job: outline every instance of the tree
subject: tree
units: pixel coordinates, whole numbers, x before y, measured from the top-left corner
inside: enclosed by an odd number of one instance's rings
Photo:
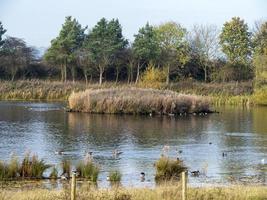
[[[134,35],[135,39],[133,45],[133,51],[134,55],[137,60],[137,70],[136,83],[137,83],[139,79],[140,69],[145,63],[154,62],[160,54],[160,50],[159,45],[157,34],[153,26],[151,26],[147,23],[144,27],[140,28],[138,34]]]
[[[13,37],[7,37],[4,41],[4,42],[1,49],[1,57],[3,61],[3,65],[7,68],[7,71],[9,71],[11,75],[11,81],[13,81],[18,71],[24,67],[26,67],[34,57],[34,49],[30,47],[28,47],[24,41],[22,39]]]
[[[109,65],[114,62],[117,53],[125,48],[128,42],[124,38],[122,34],[122,28],[118,20],[113,19],[109,22],[104,18],[102,18],[95,26],[91,31],[88,36],[87,47],[90,52],[92,59],[97,67],[97,68],[99,72],[99,84],[101,85],[103,81],[103,74],[108,66]]]
[[[3,26],[1,20],[0,22],[0,48],[2,46],[4,42],[2,38],[2,37],[6,32],[6,31]]]
[[[176,64],[177,62],[181,65],[183,65],[187,62],[189,57],[188,56],[185,50],[186,49],[188,45],[186,39],[185,40],[186,30],[181,25],[174,22],[169,22],[162,24],[156,28],[156,31],[159,42],[161,52],[161,56],[162,60],[166,65],[167,71],[166,80],[166,84],[169,84],[170,70],[171,66]]]
[[[81,47],[85,37],[84,31],[88,28],[87,27],[83,28],[82,27],[75,18],[73,20],[71,16],[67,16],[65,20],[65,23],[63,24],[58,37],[57,37],[51,41],[51,46],[47,51],[45,57],[46,60],[55,64],[61,66],[61,70],[62,80],[67,80],[67,67],[70,67],[72,76],[73,82],[75,81],[75,67],[77,59],[75,56],[76,56],[75,52]]]
[[[254,35],[253,40],[254,49],[253,62],[255,69],[256,88],[257,87],[261,87],[265,85],[267,85],[267,21],[260,24],[258,29]]]
[[[190,42],[191,56],[196,60],[198,60],[199,65],[204,72],[204,79],[206,83],[208,79],[208,75],[212,68],[213,64],[215,61],[219,53],[219,49],[218,32],[217,27],[214,25],[194,25],[194,26],[190,34]]]
[[[222,47],[222,50],[225,54],[231,63],[236,64],[238,63],[247,64],[250,56],[251,54],[251,33],[248,29],[248,25],[242,20],[238,17],[233,17],[231,21],[224,24],[222,31],[220,35],[220,43]]]
[[[81,48],[76,51],[77,64],[80,66],[81,66],[86,83],[87,86],[88,82],[88,77],[90,74],[90,82],[92,78],[93,68],[93,64],[92,57],[86,47],[83,45]]]

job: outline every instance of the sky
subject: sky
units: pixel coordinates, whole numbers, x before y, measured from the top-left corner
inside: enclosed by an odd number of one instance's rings
[[[90,29],[103,17],[109,19],[118,18],[123,28],[123,35],[132,42],[139,28],[143,26],[148,22],[153,25],[157,25],[167,21],[174,21],[180,23],[189,30],[195,24],[216,24],[220,29],[225,22],[230,20],[234,15],[243,18],[251,27],[256,20],[267,20],[267,0],[175,0],[0,0],[0,19],[7,30],[6,35],[22,38],[31,46],[42,47],[49,47],[51,40],[57,36],[64,21],[66,16],[70,15],[74,17],[84,26],[88,25]]]

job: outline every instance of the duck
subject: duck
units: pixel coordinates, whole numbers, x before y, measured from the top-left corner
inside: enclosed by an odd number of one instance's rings
[[[122,151],[118,151],[116,148],[113,152],[113,156],[116,157],[122,154],[123,152]]]
[[[55,151],[55,154],[58,155],[63,155],[64,152],[61,150],[57,151]]]
[[[192,176],[199,176],[200,172],[199,170],[195,171],[192,171],[190,172]]]
[[[146,173],[142,172],[141,171],[140,176],[141,181],[144,181],[145,179],[145,174]]]

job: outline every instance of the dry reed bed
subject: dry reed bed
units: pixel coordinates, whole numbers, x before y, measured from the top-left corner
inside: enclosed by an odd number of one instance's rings
[[[96,113],[119,114],[164,114],[162,115],[169,114],[201,113],[206,113],[211,112],[209,100],[205,97],[193,95],[186,95],[167,90],[145,89],[130,87],[132,88],[120,88],[98,89],[95,90],[89,89],[83,92],[72,93],[69,98],[69,105],[70,111]]]
[[[88,187],[81,188],[77,190],[77,199],[82,200],[172,200],[176,199],[177,200],[181,199],[181,187],[178,185],[170,185],[168,186],[163,186],[157,187],[153,189],[145,188],[124,188],[118,187],[107,189],[97,189],[93,187]],[[228,187],[222,187],[214,188],[216,187],[206,188],[188,188],[188,200],[266,200],[267,196],[267,188],[263,186],[253,187],[255,186],[232,186]],[[10,190],[0,190],[0,200],[16,200],[18,199],[23,200],[70,200],[70,189],[58,190],[34,189],[18,191]]]

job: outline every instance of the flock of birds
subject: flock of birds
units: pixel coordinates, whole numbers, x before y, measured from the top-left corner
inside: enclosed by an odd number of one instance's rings
[[[114,158],[118,158],[123,152],[116,149],[112,151],[112,157]],[[198,170],[194,170],[196,171],[190,171],[191,176],[198,177],[200,175],[200,171]],[[93,159],[93,152],[91,151],[87,152],[86,153],[86,158]],[[166,145],[162,149],[164,153],[169,152],[170,146]],[[145,181],[145,172],[141,172],[140,174],[140,178],[142,182]],[[55,151],[55,154],[58,155],[63,155],[67,153],[59,149],[59,151]],[[261,164],[263,165],[267,164],[265,162],[265,159],[261,159]],[[227,153],[226,152],[222,152],[222,157],[227,157]],[[182,154],[184,152],[181,150],[177,150],[176,148],[176,150],[178,154]],[[61,175],[61,179],[66,179],[68,178],[64,175]],[[110,177],[108,175],[106,179],[108,182],[110,179]],[[211,143],[213,142],[209,142],[209,145],[213,144]],[[180,160],[178,155],[177,160]]]
[[[123,154],[123,152],[116,149],[112,151],[112,157],[116,159],[117,158],[122,154]],[[93,159],[93,152],[91,151],[85,153],[86,155],[84,156],[88,159]],[[53,152],[57,155],[66,155],[67,153],[62,150],[57,151]],[[140,179],[142,182],[145,181],[145,172],[141,172],[140,175]],[[62,180],[67,180],[68,178],[66,174],[63,174],[60,176]],[[108,175],[106,178],[107,182],[108,180],[109,182],[110,178]]]

